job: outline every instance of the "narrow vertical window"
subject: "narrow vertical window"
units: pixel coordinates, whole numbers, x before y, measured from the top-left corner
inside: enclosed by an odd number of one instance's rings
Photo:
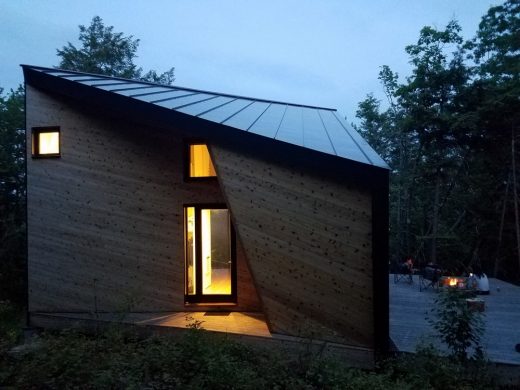
[[[189,178],[200,178],[215,177],[216,173],[210,156],[208,148],[206,144],[189,144]]]
[[[196,266],[195,259],[196,253],[195,242],[196,238],[195,234],[196,230],[195,225],[195,207],[185,207],[185,216],[186,234],[185,241],[186,251],[185,255],[186,259],[186,295],[194,295],[196,292]]]
[[[186,282],[185,297],[187,302],[236,302],[236,267],[235,260],[236,256],[234,232],[231,223],[229,210],[219,205],[199,206],[185,206],[185,230]]]
[[[60,127],[37,127],[32,129],[32,157],[59,157],[61,152],[60,147]]]

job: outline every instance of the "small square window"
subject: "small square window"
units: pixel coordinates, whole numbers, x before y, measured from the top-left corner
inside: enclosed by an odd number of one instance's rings
[[[60,157],[60,127],[38,127],[32,129],[32,157]]]
[[[208,148],[206,144],[190,143],[188,153],[189,157],[188,178],[205,178],[216,177],[216,172],[211,159]]]

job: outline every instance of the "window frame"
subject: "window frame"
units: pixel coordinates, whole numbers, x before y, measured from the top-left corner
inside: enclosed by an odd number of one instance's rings
[[[237,261],[236,234],[230,214],[230,234],[231,270],[231,294],[216,294],[206,295],[201,292],[202,281],[202,275],[200,270],[202,269],[201,246],[200,235],[201,209],[225,209],[230,213],[229,209],[226,204],[220,203],[189,203],[183,205],[183,211],[184,261],[184,298],[185,305],[195,304],[216,303],[228,303],[237,304]],[[188,281],[187,262],[187,233],[186,210],[189,206],[195,208],[195,226],[196,232],[195,243],[196,253],[194,261],[196,265],[196,285],[195,294],[187,294]]]
[[[45,126],[43,127],[32,127],[31,132],[31,146],[32,158],[34,159],[57,158],[61,157],[62,143],[61,130],[59,126]],[[57,153],[41,154],[39,150],[40,138],[41,133],[55,133],[56,131],[58,134],[58,144],[59,152]]]
[[[194,138],[192,139],[184,139],[184,182],[192,182],[217,181],[217,175],[216,170],[211,154],[209,150],[209,144],[203,139]],[[215,176],[201,176],[195,177],[190,175],[190,165],[191,161],[190,148],[193,145],[206,145],[210,158],[210,160],[215,170]]]

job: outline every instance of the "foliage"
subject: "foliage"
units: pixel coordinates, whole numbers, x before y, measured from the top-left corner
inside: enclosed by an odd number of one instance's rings
[[[58,68],[64,69],[140,80],[171,85],[175,80],[173,67],[160,75],[152,69],[143,75],[141,70],[134,62],[139,44],[139,39],[134,39],[132,35],[126,37],[120,32],[114,32],[114,26],[105,26],[100,16],[94,16],[89,27],[80,24],[79,40],[82,46],[78,48],[70,42],[60,50],[56,51],[61,60]]]
[[[386,361],[379,370],[369,371],[350,368],[338,359],[327,359],[317,355],[307,355],[304,360],[296,356],[257,347],[248,346],[200,329],[190,328],[181,337],[164,336],[139,337],[130,330],[114,326],[95,334],[88,334],[75,330],[67,330],[60,333],[45,333],[19,356],[8,355],[0,356],[0,386],[13,386],[17,388],[42,388],[55,389],[68,388],[89,389],[119,388],[248,389],[389,389],[441,388],[445,389],[476,388],[491,388],[492,382],[489,378],[475,372],[468,371],[467,367],[441,357],[433,351],[419,353],[413,357],[404,356]]]
[[[0,301],[0,353],[10,347],[14,345],[18,340],[20,336],[20,324],[21,315],[16,307],[8,301]]]
[[[21,333],[21,329],[20,327],[22,316],[18,308],[13,305],[8,301],[0,301],[0,386],[10,374],[11,369],[8,363],[8,352],[16,343],[20,339]]]
[[[464,361],[468,359],[468,352],[471,348],[473,352],[472,359],[483,359],[483,353],[481,343],[481,337],[484,331],[484,325],[481,313],[470,308],[467,304],[466,299],[472,296],[467,292],[454,288],[448,288],[438,294],[435,300],[435,306],[432,310],[433,318],[429,318],[429,322],[437,332],[439,339],[446,344],[451,352],[452,357],[460,361]]]
[[[419,345],[415,354],[404,354],[392,359],[387,360],[383,364],[383,368],[389,378],[393,381],[401,381],[414,389],[432,389],[455,390],[466,389],[471,390],[497,388],[496,379],[485,361],[481,360],[464,362],[448,359],[437,350],[430,345]]]
[[[16,91],[11,90],[8,94],[4,95],[0,87],[0,244],[0,296],[0,301],[8,299],[16,303],[22,303],[24,295],[25,253],[25,172],[24,89],[20,85]]]
[[[382,66],[379,77],[388,101],[385,107],[370,94],[359,105],[357,116],[361,121],[357,128],[392,167],[390,194],[390,235],[391,253],[396,257],[415,256],[423,266],[428,261],[439,263],[450,272],[461,274],[470,266],[480,263],[489,274],[514,281],[520,281],[520,253],[516,253],[515,218],[513,213],[511,140],[517,140],[520,126],[520,4],[517,0],[507,0],[504,4],[490,8],[484,16],[474,39],[468,42],[462,41],[460,25],[453,20],[443,29],[423,27],[416,43],[405,47],[412,66],[412,74],[403,81],[387,66]]]

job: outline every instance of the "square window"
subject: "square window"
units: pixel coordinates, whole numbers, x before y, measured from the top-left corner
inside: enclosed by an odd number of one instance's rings
[[[216,177],[216,172],[212,163],[208,148],[206,144],[190,143],[189,146],[188,156],[189,156],[188,178],[205,178]]]
[[[60,157],[60,131],[59,127],[38,127],[32,129],[32,157]]]

